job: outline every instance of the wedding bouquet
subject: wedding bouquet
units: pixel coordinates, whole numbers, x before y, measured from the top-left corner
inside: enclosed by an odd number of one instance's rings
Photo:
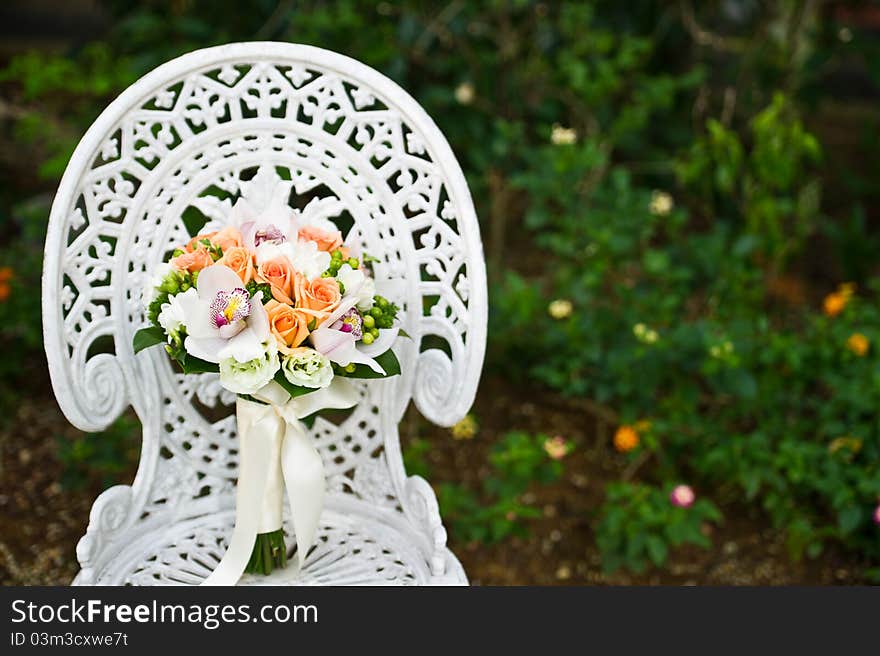
[[[233,204],[226,200],[226,228],[197,235],[178,247],[156,273],[144,294],[149,326],[137,331],[132,342],[135,352],[160,343],[183,373],[219,372],[219,384],[236,395],[240,466],[237,487],[235,528],[226,554],[206,583],[234,584],[244,571],[266,574],[287,564],[282,523],[283,489],[287,487],[300,567],[315,536],[323,502],[324,480],[322,461],[305,430],[322,410],[351,408],[360,398],[348,378],[380,378],[399,374],[400,366],[390,347],[400,332],[395,323],[398,306],[377,294],[369,255],[356,256],[325,211],[310,211],[322,202],[316,199],[300,212],[287,205],[292,183],[281,180],[272,169],[262,166],[253,180],[242,184],[242,196]]]

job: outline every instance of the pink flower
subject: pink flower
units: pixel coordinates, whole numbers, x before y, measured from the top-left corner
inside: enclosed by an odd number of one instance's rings
[[[559,436],[555,436],[546,440],[543,445],[544,450],[551,459],[560,460],[568,453],[569,448],[567,443],[563,437]]]
[[[875,509],[873,515],[873,519],[876,524],[880,525],[880,505],[878,505]]]
[[[673,505],[684,508],[690,507],[695,502],[695,494],[692,488],[687,485],[677,485],[672,491],[670,495],[670,500]]]

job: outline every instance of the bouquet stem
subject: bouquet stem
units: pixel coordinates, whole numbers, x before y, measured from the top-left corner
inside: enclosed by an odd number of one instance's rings
[[[268,575],[276,568],[283,568],[287,565],[286,546],[284,540],[284,534],[282,528],[274,531],[257,535],[250,559],[245,569],[247,573]]]

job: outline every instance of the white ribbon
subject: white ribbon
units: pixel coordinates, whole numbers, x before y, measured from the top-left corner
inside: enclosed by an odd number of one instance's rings
[[[235,585],[247,566],[258,534],[271,532],[282,528],[283,487],[287,489],[300,569],[315,539],[323,504],[325,481],[322,459],[304,429],[301,419],[324,409],[342,409],[354,406],[360,400],[356,390],[346,379],[335,377],[327,388],[293,398],[277,383],[272,382],[252,396],[265,403],[257,403],[238,397],[236,407],[239,441],[239,473],[237,486],[235,524],[226,554],[212,573],[201,585]]]

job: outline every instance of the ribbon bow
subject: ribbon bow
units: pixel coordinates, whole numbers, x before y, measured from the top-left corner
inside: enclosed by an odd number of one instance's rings
[[[287,490],[297,547],[297,553],[300,569],[310,547],[314,542],[323,505],[325,481],[322,459],[304,429],[301,419],[323,409],[342,409],[354,406],[360,400],[356,389],[345,379],[335,377],[328,387],[293,398],[278,383],[272,382],[253,395],[260,403],[238,397],[236,407],[239,441],[239,473],[236,494],[235,526],[226,553],[212,573],[201,585],[234,585],[240,578],[248,563],[257,535],[278,530],[282,527],[283,487]]]

